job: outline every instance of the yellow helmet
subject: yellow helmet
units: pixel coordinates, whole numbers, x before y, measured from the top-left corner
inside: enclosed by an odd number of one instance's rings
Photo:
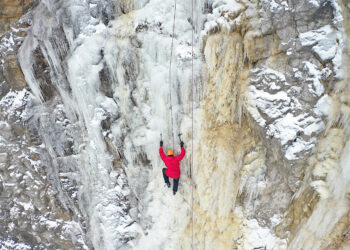
[[[174,151],[170,149],[170,150],[167,151],[167,155],[169,156],[173,156],[174,155]]]

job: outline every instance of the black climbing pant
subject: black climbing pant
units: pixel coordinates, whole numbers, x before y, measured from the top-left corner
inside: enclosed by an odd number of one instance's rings
[[[178,179],[174,179],[173,188],[173,192],[176,193],[178,189],[178,185],[179,181],[180,178],[176,178]],[[169,177],[167,176],[165,172],[166,170],[166,168],[163,168],[162,171],[164,180],[166,184],[170,183],[169,181]]]

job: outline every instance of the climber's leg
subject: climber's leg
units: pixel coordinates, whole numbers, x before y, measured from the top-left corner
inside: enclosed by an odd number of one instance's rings
[[[180,178],[176,178],[178,179],[174,179],[173,192],[174,196],[175,195],[178,189],[178,185],[179,181]]]
[[[169,177],[167,176],[165,172],[166,170],[166,168],[163,168],[162,171],[164,180],[168,187],[170,187]]]

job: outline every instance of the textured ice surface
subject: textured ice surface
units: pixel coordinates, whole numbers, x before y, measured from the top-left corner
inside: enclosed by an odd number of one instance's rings
[[[19,56],[22,69],[31,91],[10,91],[1,101],[0,105],[6,107],[9,113],[16,113],[29,99],[33,108],[32,113],[18,113],[18,118],[32,121],[43,141],[40,146],[31,148],[17,156],[37,172],[42,163],[29,157],[43,147],[48,151],[48,180],[55,189],[52,193],[63,206],[76,216],[70,222],[44,217],[40,219],[41,225],[51,230],[58,229],[66,237],[86,248],[88,243],[99,249],[178,249],[179,242],[185,246],[190,246],[188,231],[183,232],[190,222],[190,180],[189,175],[191,140],[191,32],[193,23],[195,28],[195,78],[200,80],[201,60],[198,44],[215,32],[230,33],[248,16],[254,16],[249,10],[241,15],[252,1],[210,1],[208,13],[191,18],[191,1],[178,1],[176,19],[171,86],[174,117],[174,131],[170,131],[171,123],[168,73],[174,4],[173,0],[143,0],[135,3],[136,10],[123,15],[131,1],[120,1],[117,9],[123,9],[107,27],[99,18],[108,14],[100,9],[106,1],[58,1],[48,0],[42,2],[34,16],[33,28],[22,46]],[[248,89],[250,95],[249,112],[266,136],[266,140],[273,139],[281,148],[286,160],[298,160],[314,150],[318,138],[324,130],[324,119],[330,113],[332,102],[324,85],[330,75],[338,75],[342,60],[342,38],[333,26],[328,25],[309,30],[305,26],[302,33],[287,45],[286,55],[295,64],[287,70],[269,67],[263,57],[252,69]],[[168,148],[172,147],[172,136],[183,132],[188,154],[183,163],[179,191],[175,197],[164,184],[161,173],[162,163],[157,153],[160,132]],[[271,228],[263,227],[254,219],[246,220],[241,225],[242,231],[241,249],[263,248],[270,249],[286,249],[286,241],[277,238]],[[247,210],[255,211],[254,204],[268,184],[264,173],[270,168],[258,160],[243,166],[239,193],[247,189]],[[329,182],[315,180],[310,185],[319,192],[321,199],[332,197],[343,197],[349,178],[348,144],[341,159],[341,177],[338,186],[338,177],[335,171],[328,176]],[[325,211],[320,204],[305,227],[305,231],[317,234],[326,233],[332,217],[339,218],[342,214],[345,203],[339,201],[340,213]],[[58,93],[56,98],[47,101],[42,88],[46,84],[36,76],[35,54],[41,52],[50,70],[50,83]],[[234,203],[230,191],[215,200],[203,199],[202,207],[218,211],[220,215],[229,214]],[[274,15],[272,19],[283,24],[285,19],[277,15],[293,12],[287,1],[277,0],[261,2]],[[13,218],[33,211],[33,204],[25,200],[17,200],[9,215]],[[21,172],[13,164],[9,169],[13,178],[27,180],[36,179],[34,172]],[[0,144],[7,146],[6,134],[11,128],[9,123],[1,121]],[[296,58],[298,41],[302,50],[312,49],[316,58]],[[15,40],[11,35],[2,40],[1,48],[11,50]],[[221,178],[218,170],[209,183],[215,193],[222,192],[215,182]],[[2,244],[9,248],[26,249],[26,245],[7,240]],[[231,184],[238,177],[231,175],[222,177],[228,183],[227,190],[233,190]],[[320,8],[321,0],[303,1],[311,8]],[[273,227],[279,223],[279,214],[271,217]],[[219,158],[217,165],[227,167],[227,159]],[[197,1],[196,12],[201,13],[204,3]],[[305,238],[298,235],[295,245],[302,244]],[[31,185],[34,192],[45,181]],[[6,162],[9,156],[1,153],[0,160]],[[4,187],[15,187],[17,182],[8,182]],[[320,217],[326,219],[316,231]],[[7,226],[11,232],[17,226],[12,223]],[[326,171],[317,169],[320,176],[325,177]],[[13,150],[19,150],[18,144],[11,144]],[[196,119],[203,121],[196,109]],[[335,18],[339,25],[339,8]],[[201,180],[196,181],[203,186],[208,185]],[[217,242],[205,242],[211,247]],[[200,94],[195,91],[196,102]],[[206,19],[202,31],[202,20]],[[283,32],[273,30],[282,36]],[[179,150],[176,142],[175,151]]]
[[[191,2],[177,2],[175,33],[171,78],[169,83],[169,70],[173,14],[174,9],[173,1],[162,1],[154,0],[145,5],[142,9],[137,10],[130,15],[121,17],[113,23],[112,35],[106,46],[107,64],[111,70],[118,69],[113,76],[115,81],[114,95],[118,97],[116,102],[121,114],[120,123],[113,126],[112,131],[112,139],[116,142],[123,138],[123,149],[126,161],[125,169],[132,194],[137,197],[135,226],[139,227],[138,238],[129,243],[136,249],[175,249],[177,243],[189,220],[189,180],[187,174],[189,170],[188,157],[181,163],[182,173],[178,192],[175,197],[169,189],[165,186],[161,172],[163,165],[158,154],[160,133],[163,133],[163,138],[166,148],[172,148],[172,132],[175,137],[175,153],[179,153],[177,133],[181,131],[184,135],[185,145],[188,153],[191,145],[188,140],[190,103],[191,99],[191,33],[192,29],[190,21]],[[171,131],[170,102],[169,90],[172,92],[172,99],[174,122],[174,131]],[[195,77],[198,73],[198,51],[195,46]],[[129,128],[130,133],[123,133],[124,125]],[[130,43],[129,37],[133,37],[134,42]],[[133,102],[129,102],[132,95]]]

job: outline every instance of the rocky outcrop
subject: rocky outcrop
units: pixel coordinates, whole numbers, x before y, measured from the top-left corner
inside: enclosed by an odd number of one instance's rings
[[[19,65],[17,57],[17,51],[22,42],[30,23],[30,10],[34,8],[39,2],[35,0],[16,1],[2,1],[0,5],[0,37],[1,41],[0,52],[3,59],[1,63],[2,65],[0,73],[1,88],[0,92],[0,96],[8,92],[10,88],[17,90],[21,90],[27,85]]]
[[[58,183],[54,181],[58,178],[51,170],[52,160],[48,156],[47,150],[42,146],[45,138],[39,135],[41,129],[37,122],[38,117],[46,115],[42,112],[38,112],[28,89],[27,81],[22,71],[18,58],[19,49],[28,33],[30,33],[33,19],[33,9],[38,5],[39,1],[2,1],[0,7],[1,16],[0,21],[1,34],[0,53],[1,60],[0,77],[0,124],[1,129],[0,150],[0,246],[12,249],[47,248],[57,248],[70,249],[75,247],[82,248],[86,247],[86,241],[83,237],[84,233],[81,228],[79,218],[81,216],[72,203],[63,201],[73,199],[77,190],[73,187],[77,184],[67,181],[63,175]],[[44,82],[50,82],[50,77],[47,62],[39,49],[36,55],[36,77]],[[46,100],[51,99],[56,92],[45,84],[42,88]],[[70,148],[64,143],[65,151]],[[65,196],[64,191],[71,197]],[[60,133],[57,129],[55,133]]]
[[[326,249],[331,245],[337,245],[340,239],[331,235],[346,235],[348,226],[344,216],[349,210],[336,211],[335,207],[344,206],[350,202],[343,196],[347,192],[342,190],[342,195],[331,192],[333,188],[323,182],[324,178],[333,180],[333,171],[344,171],[341,159],[342,149],[346,146],[344,140],[338,140],[333,132],[341,132],[340,139],[348,136],[336,128],[326,130],[327,124],[334,124],[333,118],[327,119],[330,109],[333,95],[337,92],[331,87],[342,82],[344,78],[340,64],[343,50],[342,27],[339,6],[334,2],[291,1],[238,1],[234,5],[222,2],[215,2],[205,25],[202,49],[205,57],[206,75],[204,85],[203,122],[201,137],[206,146],[196,153],[206,160],[198,162],[196,187],[198,198],[195,213],[201,215],[196,217],[196,243],[203,248],[218,247],[224,249],[236,247],[242,249],[263,247],[272,248],[308,249],[319,248]],[[256,219],[262,228],[267,227],[275,231],[280,240],[266,241],[253,235],[257,230],[245,219]],[[324,222],[324,226],[316,226],[317,219],[333,217],[333,223]],[[324,154],[332,156],[333,164],[325,163]],[[347,120],[347,116],[335,111],[337,119]],[[331,151],[314,158],[315,152]],[[327,176],[324,169],[326,164],[331,169]],[[321,167],[323,175],[315,174]],[[237,231],[237,221],[242,229]],[[341,183],[337,188],[344,189]],[[340,91],[347,96],[346,90]],[[282,239],[289,239],[288,244]],[[209,187],[204,183],[212,183]],[[251,235],[246,234],[251,229]]]
[[[28,13],[29,10],[37,5],[39,1],[37,0],[13,0],[15,1],[7,0],[3,0],[0,5],[0,33],[3,33],[7,31],[23,16]]]

